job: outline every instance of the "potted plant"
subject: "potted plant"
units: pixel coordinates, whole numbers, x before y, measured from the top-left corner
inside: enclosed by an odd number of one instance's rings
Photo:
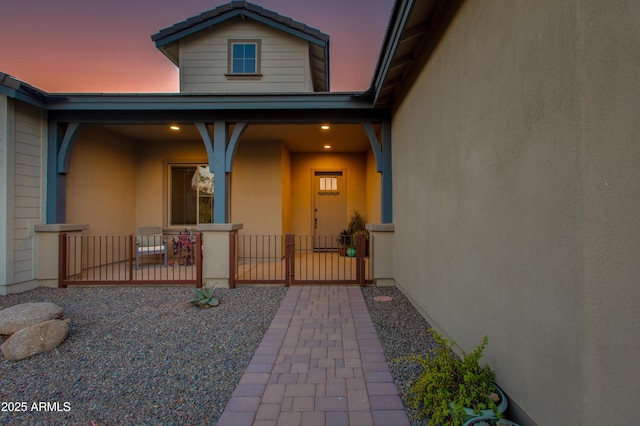
[[[347,249],[347,255],[352,257],[355,256],[355,249],[356,235],[361,234],[368,236],[368,232],[366,229],[366,221],[362,215],[360,214],[358,210],[355,210],[351,216],[347,228],[347,233],[350,237],[350,241],[349,246]],[[367,246],[365,256],[369,255],[368,254],[368,248]],[[367,244],[368,246],[368,239]]]
[[[348,231],[346,229],[342,231],[338,237],[339,248],[339,252],[340,256],[345,256],[346,254],[347,247],[351,246],[351,236]]]
[[[463,426],[519,426],[518,424],[508,420],[504,419],[499,419],[495,417],[489,416],[484,416],[480,417],[476,417],[466,422],[465,422]]]
[[[483,343],[470,353],[463,353],[460,358],[452,351],[453,341],[446,340],[434,330],[430,329],[437,345],[429,354],[421,356],[413,355],[408,358],[424,367],[424,371],[409,386],[409,400],[420,415],[429,417],[429,425],[447,424],[460,426],[474,417],[485,416],[501,417],[507,406],[507,399],[494,382],[495,375],[488,365],[481,365],[480,361],[489,338],[484,336]]]

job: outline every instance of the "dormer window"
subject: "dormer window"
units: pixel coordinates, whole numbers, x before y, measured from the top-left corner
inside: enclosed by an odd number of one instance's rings
[[[260,51],[261,45],[260,40],[229,40],[229,57],[228,72],[227,76],[233,77],[238,76],[260,76]]]

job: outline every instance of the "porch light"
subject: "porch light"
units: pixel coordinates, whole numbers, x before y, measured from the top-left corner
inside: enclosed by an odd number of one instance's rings
[[[321,128],[323,130],[329,130],[330,128],[330,126],[325,124],[326,125],[322,125]]]
[[[180,129],[180,127],[176,125],[172,125],[171,124],[170,129],[174,131],[179,131]]]
[[[327,145],[329,144],[323,146],[325,147],[323,148],[327,149],[331,149],[331,145]]]

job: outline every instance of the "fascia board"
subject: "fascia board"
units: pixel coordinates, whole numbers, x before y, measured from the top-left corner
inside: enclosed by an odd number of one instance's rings
[[[167,36],[160,38],[155,41],[157,48],[173,43],[185,37],[192,35],[226,21],[237,16],[243,16],[307,41],[311,43],[325,47],[327,42],[304,32],[274,21],[268,18],[243,9],[237,9],[194,25]]]
[[[382,47],[380,56],[376,70],[373,77],[372,86],[375,90],[374,97],[374,106],[378,99],[383,83],[393,59],[402,35],[403,30],[409,17],[414,4],[415,0],[402,0],[397,3],[397,13],[394,15],[395,19],[391,22]]]

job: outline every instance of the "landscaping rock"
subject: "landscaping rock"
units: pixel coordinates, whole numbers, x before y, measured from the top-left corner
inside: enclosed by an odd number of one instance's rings
[[[63,308],[55,304],[47,302],[38,302],[36,303],[26,303],[13,306],[0,310],[0,335],[10,335],[24,328],[49,320],[62,318],[64,314]]]
[[[46,321],[21,329],[13,334],[0,346],[0,350],[7,360],[16,361],[35,355],[39,353],[49,351],[59,345],[68,336],[70,320],[61,320],[55,319]]]

